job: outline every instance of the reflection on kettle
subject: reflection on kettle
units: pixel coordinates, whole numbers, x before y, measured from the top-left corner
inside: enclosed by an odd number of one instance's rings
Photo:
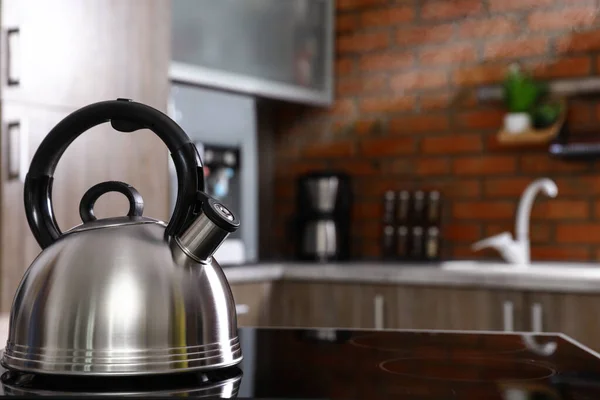
[[[554,389],[544,385],[534,384],[509,383],[499,385],[503,400],[560,400],[564,398]]]
[[[554,340],[543,344],[537,342],[536,335],[534,334],[523,334],[522,337],[523,342],[528,350],[538,355],[547,357],[553,355],[557,348],[557,344]]]
[[[58,373],[72,375],[123,375],[177,372],[220,368],[240,363],[242,356],[238,336],[234,299],[224,273],[212,256],[224,240],[239,228],[239,220],[223,204],[205,193],[201,161],[195,146],[181,128],[165,114],[148,106],[124,99],[94,103],[76,111],[57,124],[44,139],[34,155],[24,185],[25,211],[30,228],[43,251],[27,270],[16,293],[11,312],[8,340],[2,363],[8,369],[37,373]],[[82,198],[79,209],[83,224],[65,232],[60,231],[54,216],[52,193],[53,174],[61,156],[70,144],[88,129],[108,121],[116,131],[131,132],[141,129],[150,129],[166,144],[174,161],[178,180],[178,192],[175,208],[168,224],[143,216],[143,198],[133,187],[122,182],[103,182],[89,189]],[[121,193],[129,200],[128,216],[99,219],[94,215],[94,204],[99,197],[112,190]]]
[[[177,376],[164,377],[157,379],[153,376],[146,376],[103,379],[84,377],[72,377],[35,375],[17,372],[6,372],[1,376],[2,394],[8,396],[83,396],[157,397],[231,398],[237,398],[244,373],[238,368],[234,367],[218,371],[220,373],[196,374],[177,374]]]
[[[302,329],[296,331],[296,335],[300,341],[305,341],[311,343],[326,343],[345,344],[350,340],[352,336],[352,332],[347,330],[343,330],[330,328],[322,328],[320,329]]]

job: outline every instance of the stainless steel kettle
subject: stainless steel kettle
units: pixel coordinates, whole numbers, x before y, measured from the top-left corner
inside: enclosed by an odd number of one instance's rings
[[[26,272],[17,290],[11,310],[8,342],[1,362],[7,369],[49,374],[96,375],[133,375],[211,369],[237,364],[242,360],[233,295],[223,272],[212,256],[225,238],[239,227],[239,221],[224,205],[203,193],[204,181],[201,162],[195,146],[181,128],[166,115],[148,106],[125,99],[92,104],[72,113],[54,127],[40,145],[32,160],[25,182],[24,193],[25,210],[30,228],[43,250]],[[84,223],[63,233],[57,225],[53,212],[52,191],[53,174],[61,156],[72,141],[88,129],[109,121],[117,131],[128,132],[146,128],[158,135],[169,149],[175,165],[178,179],[178,194],[175,208],[168,224],[142,216],[143,200],[134,188],[122,182],[105,182],[92,187],[82,198],[79,212]],[[96,220],[93,209],[95,202],[102,194],[115,190],[127,196],[130,206],[127,216]]]

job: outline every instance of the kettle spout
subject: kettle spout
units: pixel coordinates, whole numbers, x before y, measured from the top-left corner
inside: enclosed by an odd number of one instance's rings
[[[176,236],[174,239],[178,246],[187,256],[200,263],[208,263],[212,256],[228,236],[239,228],[239,221],[229,209],[215,199],[208,196],[202,192],[200,210],[195,218],[180,235]]]

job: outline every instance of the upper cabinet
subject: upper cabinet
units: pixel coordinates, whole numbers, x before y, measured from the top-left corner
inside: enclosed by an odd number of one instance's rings
[[[169,74],[172,80],[196,84],[264,97],[318,105],[330,105],[333,97],[333,75],[334,9],[333,0],[230,0],[178,0],[173,2],[172,23],[172,61]]]
[[[129,97],[163,109],[168,87],[161,82],[157,84],[152,70],[166,68],[165,51],[169,51],[170,42],[170,2],[161,0],[66,0],[50,1],[28,0],[2,0],[2,42],[1,95],[3,100],[14,100],[31,103],[68,107],[80,107],[93,102],[121,97]]]

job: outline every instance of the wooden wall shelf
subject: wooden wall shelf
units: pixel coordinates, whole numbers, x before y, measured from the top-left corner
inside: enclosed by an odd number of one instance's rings
[[[546,129],[538,130],[532,130],[524,133],[514,134],[507,132],[503,130],[498,133],[498,143],[506,145],[535,144],[541,144],[550,143],[557,135],[562,124],[556,124]]]
[[[548,83],[550,93],[554,95],[558,95],[562,97],[567,97],[576,95],[593,94],[595,93],[600,94],[600,77],[588,77],[590,78],[557,80]],[[476,89],[476,96],[480,101],[501,100],[503,92],[501,85],[496,85],[492,86],[484,86]]]
[[[498,134],[497,139],[499,144],[506,145],[532,145],[549,143],[557,137],[566,120],[567,110],[567,102],[563,98],[559,99],[555,99],[561,104],[562,111],[557,121],[553,125],[543,129],[531,129],[530,131],[516,134],[501,130]]]

